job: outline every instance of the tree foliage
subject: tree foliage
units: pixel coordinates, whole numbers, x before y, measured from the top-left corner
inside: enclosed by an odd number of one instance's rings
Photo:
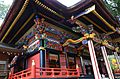
[[[5,17],[7,12],[9,8],[9,5],[5,5],[3,0],[0,0],[0,19],[4,19],[4,17]]]
[[[106,3],[105,4],[110,12],[114,15],[112,16],[120,16],[120,0],[102,0]]]

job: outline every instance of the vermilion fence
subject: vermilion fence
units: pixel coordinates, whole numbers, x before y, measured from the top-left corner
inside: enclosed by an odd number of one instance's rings
[[[9,74],[9,78],[7,79],[22,79],[37,78],[52,78],[50,77],[55,78],[67,78],[68,77],[69,78],[74,77],[78,78],[80,75],[79,68],[74,69],[60,68],[37,68],[34,64],[32,67],[17,73],[13,74]]]
[[[80,75],[78,70],[76,69],[72,69],[58,68],[36,68],[36,75],[35,73],[37,79],[38,78],[52,78],[50,77],[55,78],[62,78],[65,77],[63,78],[70,77],[79,77]]]
[[[32,75],[31,71],[32,73],[31,68],[29,68],[27,69],[22,71],[14,74],[9,74],[9,78],[7,79],[28,79],[32,77]]]
[[[62,68],[39,68],[35,66],[37,65],[34,64],[31,66],[32,67],[25,70],[12,74],[13,73],[9,74],[9,75],[8,79],[24,79],[39,78],[73,78],[71,77],[77,78],[81,76],[79,75],[83,73],[81,71],[80,73],[80,68],[76,67],[76,69],[72,69]],[[0,73],[7,73],[10,71],[6,70],[7,71],[0,70]],[[115,74],[120,74],[120,71],[119,73],[120,70],[117,70],[116,70]]]

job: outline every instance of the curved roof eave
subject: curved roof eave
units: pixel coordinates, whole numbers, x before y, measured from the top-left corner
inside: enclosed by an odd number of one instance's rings
[[[10,8],[7,13],[5,18],[1,26],[0,31],[0,41],[5,32],[9,27],[9,25],[13,20],[17,14],[19,10],[22,5],[22,3],[25,1],[21,0],[14,0]]]

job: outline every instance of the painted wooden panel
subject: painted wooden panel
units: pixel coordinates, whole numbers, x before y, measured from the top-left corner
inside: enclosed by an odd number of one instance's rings
[[[34,60],[36,65],[36,67],[40,67],[40,53],[33,55],[32,57],[28,58],[28,67],[29,69],[32,65],[32,60]]]
[[[64,52],[77,53],[77,48],[76,50],[75,46],[71,45],[64,47]]]
[[[53,41],[54,42],[49,41],[46,43],[46,47],[52,49],[60,51],[62,51],[62,45],[57,43]]]

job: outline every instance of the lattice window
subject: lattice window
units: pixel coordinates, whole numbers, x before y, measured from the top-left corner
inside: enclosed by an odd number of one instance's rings
[[[0,64],[0,70],[4,70],[5,68],[5,64]]]

